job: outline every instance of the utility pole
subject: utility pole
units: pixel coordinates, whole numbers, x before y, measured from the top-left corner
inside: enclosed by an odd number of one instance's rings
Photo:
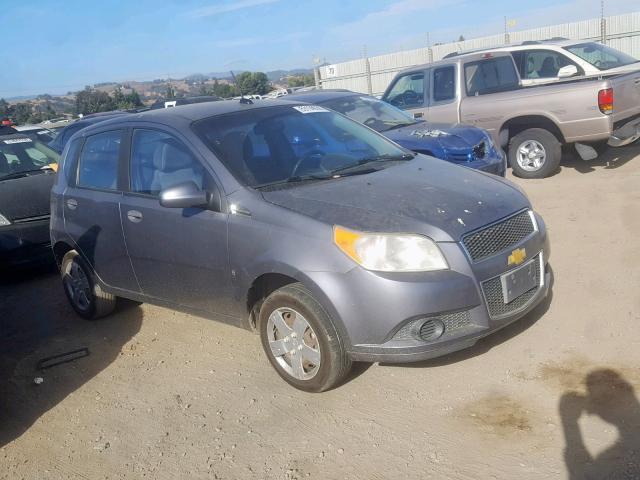
[[[606,25],[605,10],[605,0],[601,0],[601,23],[600,27],[601,31],[601,42],[606,45],[607,39]]]

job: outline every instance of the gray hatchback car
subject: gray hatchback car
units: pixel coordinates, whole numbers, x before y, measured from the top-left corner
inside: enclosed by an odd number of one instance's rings
[[[545,226],[522,191],[509,181],[407,151],[368,128],[323,107],[282,100],[253,103],[230,101],[185,106],[118,117],[81,130],[67,144],[52,196],[51,237],[66,293],[76,313],[89,320],[111,313],[119,297],[179,309],[258,331],[267,357],[280,376],[296,388],[315,392],[329,389],[345,378],[353,361],[411,362],[435,357],[467,347],[526,314],[547,295],[549,249]]]

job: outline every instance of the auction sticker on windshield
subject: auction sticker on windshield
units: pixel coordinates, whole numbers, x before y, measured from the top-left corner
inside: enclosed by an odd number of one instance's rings
[[[29,143],[33,142],[32,141],[31,139],[27,138],[20,138],[18,139],[12,139],[4,140],[4,143],[7,144]]]
[[[303,105],[299,106],[294,106],[293,108],[301,113],[306,114],[313,113],[330,112],[327,109],[319,106],[309,105]]]

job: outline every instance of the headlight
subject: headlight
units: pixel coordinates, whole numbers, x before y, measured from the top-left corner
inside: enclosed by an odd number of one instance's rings
[[[441,251],[434,241],[424,236],[412,234],[385,234],[357,232],[334,225],[334,242],[342,251],[360,265],[368,270],[388,272],[413,272],[443,270],[448,269],[448,265]]]
[[[6,226],[11,224],[11,222],[5,217],[1,214],[0,215],[0,226]]]

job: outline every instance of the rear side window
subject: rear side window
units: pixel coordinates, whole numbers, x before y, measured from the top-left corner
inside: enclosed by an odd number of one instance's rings
[[[74,170],[74,166],[76,162],[78,154],[82,145],[82,138],[78,138],[68,144],[63,153],[62,159],[62,168],[63,174],[68,183],[70,180],[70,173]]]
[[[467,93],[468,96],[473,96],[512,90],[518,88],[519,82],[517,74],[511,57],[500,57],[492,59],[476,61],[465,65],[465,78]]]
[[[433,75],[433,98],[435,102],[451,100],[455,98],[455,69],[452,65],[447,67],[435,68]]]
[[[80,157],[78,173],[78,185],[83,187],[107,190],[114,190],[117,188],[118,166],[119,153],[122,136],[122,131],[117,130],[98,134],[87,137]]]
[[[424,104],[424,73],[413,73],[398,78],[394,85],[385,97],[384,100],[399,108],[406,108],[419,107]]]
[[[183,143],[170,135],[160,131],[139,129],[134,131],[132,143],[130,169],[130,191],[150,195],[157,195],[163,190],[188,181],[194,182],[200,189],[204,189],[205,177],[205,171],[203,166]]]
[[[554,78],[558,77],[558,73],[561,68],[568,65],[575,65],[580,72],[580,67],[563,55],[551,50],[535,50],[531,51],[526,51],[514,52],[513,56],[522,79],[535,79]]]

